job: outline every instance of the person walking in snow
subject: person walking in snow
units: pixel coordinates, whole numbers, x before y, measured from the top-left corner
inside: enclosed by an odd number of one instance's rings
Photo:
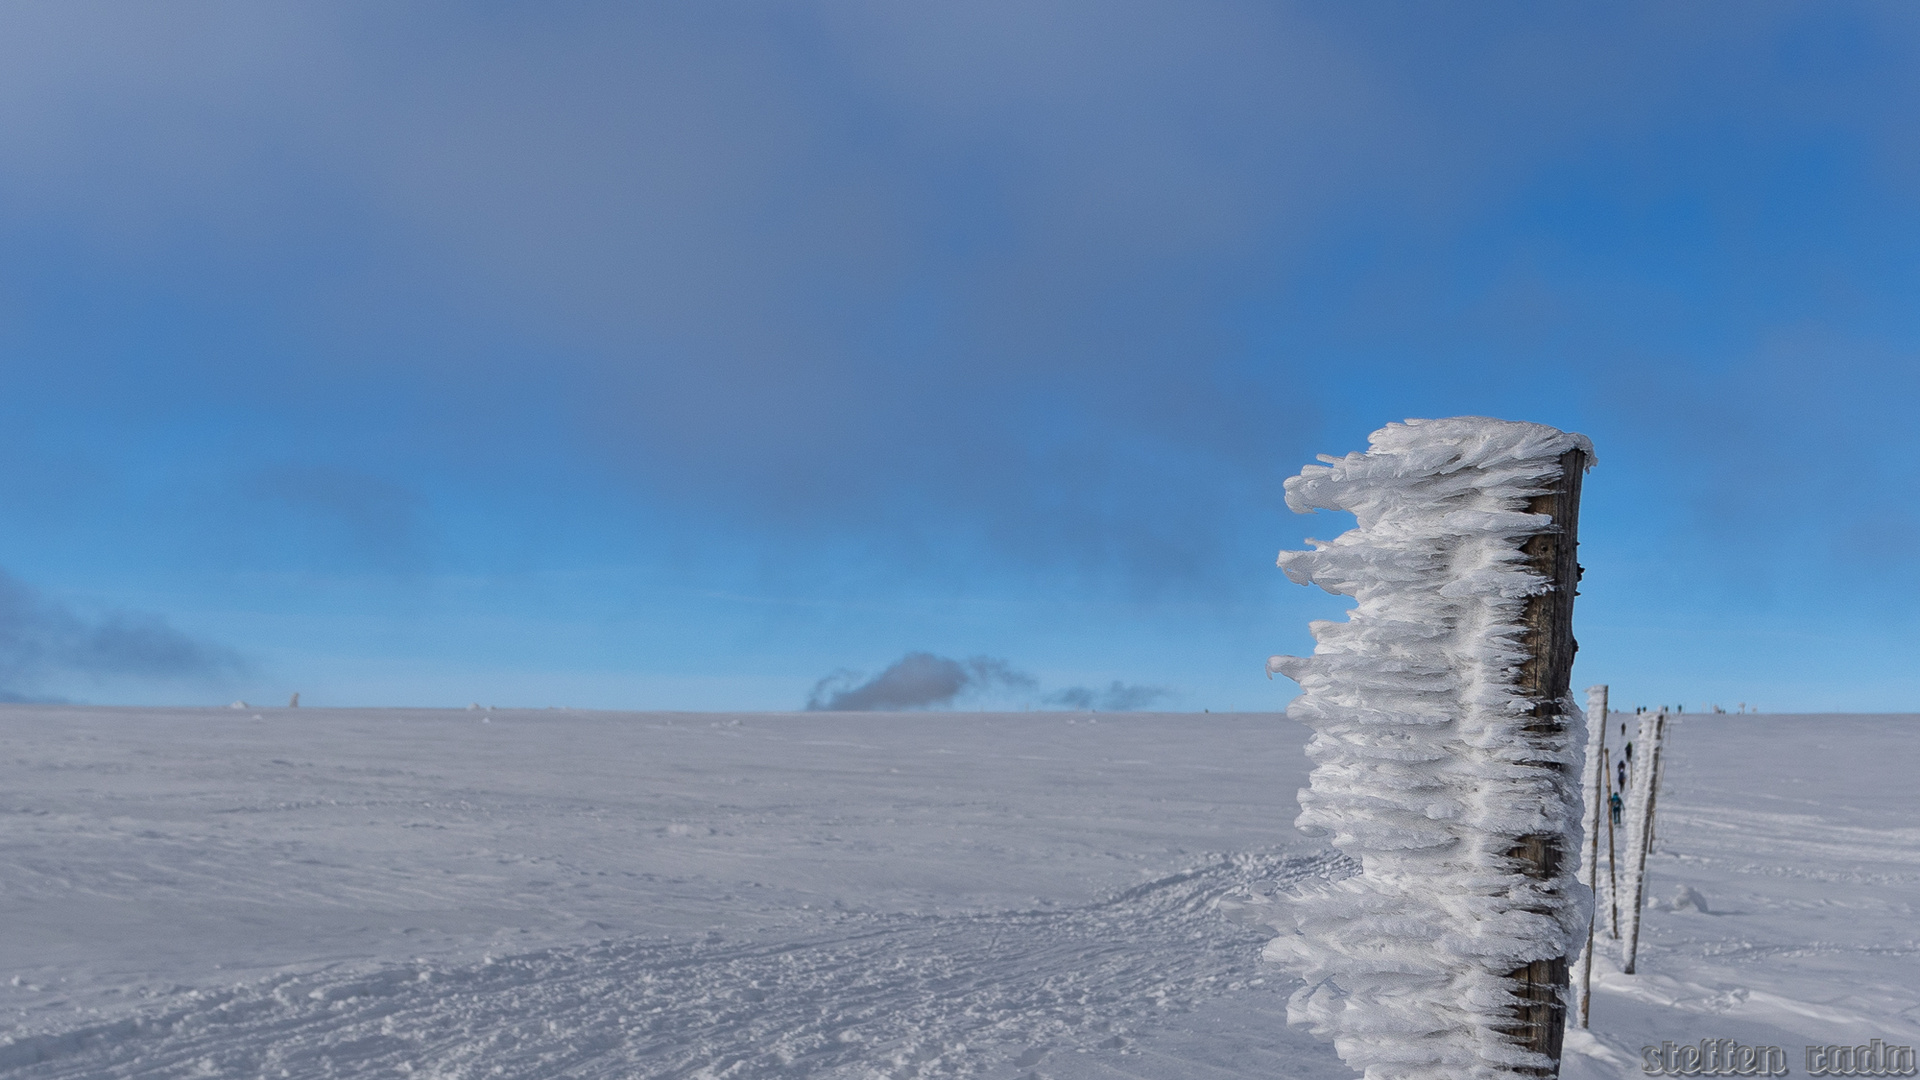
[[[1616,790],[1609,797],[1610,812],[1612,821],[1615,826],[1621,826],[1623,817],[1623,803],[1620,793]]]

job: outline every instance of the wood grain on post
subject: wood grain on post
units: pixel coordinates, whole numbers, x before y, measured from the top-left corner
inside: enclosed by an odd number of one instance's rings
[[[1551,517],[1551,530],[1530,537],[1521,547],[1532,571],[1550,581],[1549,589],[1529,599],[1523,613],[1526,660],[1519,671],[1518,692],[1532,702],[1529,732],[1564,735],[1576,643],[1572,631],[1573,605],[1580,573],[1577,561],[1577,527],[1581,482],[1587,463],[1587,453],[1576,448],[1560,456],[1561,473],[1551,491],[1531,499],[1528,511]],[[1510,973],[1520,1002],[1515,1011],[1515,1024],[1506,1032],[1522,1046],[1548,1058],[1552,1065],[1533,1074],[1545,1077],[1558,1076],[1565,1029],[1569,970],[1568,956],[1535,961]],[[1560,835],[1521,836],[1507,853],[1524,875],[1541,881],[1555,877],[1565,856]],[[1564,768],[1557,763],[1540,762],[1544,767]]]

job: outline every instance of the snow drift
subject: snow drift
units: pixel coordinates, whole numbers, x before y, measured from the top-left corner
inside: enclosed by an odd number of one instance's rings
[[[1315,622],[1313,657],[1273,657],[1268,666],[1302,685],[1287,714],[1313,728],[1307,752],[1315,764],[1297,824],[1323,834],[1364,868],[1359,875],[1298,895],[1290,910],[1296,927],[1268,944],[1265,956],[1299,969],[1308,983],[1290,1002],[1289,1019],[1333,1040],[1341,1057],[1372,1080],[1522,1076],[1550,1064],[1514,1041],[1516,969],[1569,955],[1586,932],[1588,898],[1577,879],[1584,724],[1570,701],[1558,704],[1563,721],[1542,732],[1518,687],[1527,601],[1552,586],[1530,567],[1520,545],[1553,527],[1550,517],[1527,510],[1561,478],[1563,454],[1592,450],[1586,438],[1538,425],[1475,417],[1392,424],[1370,436],[1369,452],[1322,460],[1285,484],[1290,509],[1351,511],[1358,527],[1307,552],[1283,552],[1278,562],[1291,579],[1357,600],[1347,622]],[[1545,878],[1528,876],[1512,854],[1519,837],[1558,836],[1561,859]]]

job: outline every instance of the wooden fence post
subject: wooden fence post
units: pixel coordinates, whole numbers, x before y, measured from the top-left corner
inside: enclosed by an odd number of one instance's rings
[[[1551,490],[1530,500],[1529,511],[1550,517],[1551,528],[1528,539],[1521,547],[1532,571],[1549,581],[1549,589],[1529,599],[1522,617],[1526,630],[1522,643],[1526,656],[1518,681],[1519,692],[1532,703],[1529,730],[1544,733],[1564,732],[1571,703],[1571,673],[1577,645],[1572,632],[1573,604],[1581,571],[1577,561],[1577,529],[1581,482],[1589,460],[1586,452],[1577,448],[1560,455],[1561,474]],[[1565,956],[1536,961],[1509,973],[1520,1001],[1510,1034],[1520,1045],[1550,1059],[1551,1067],[1534,1072],[1545,1077],[1557,1077],[1566,1024],[1566,999],[1569,989],[1569,958]],[[1525,875],[1542,881],[1554,878],[1565,855],[1560,835],[1525,835],[1507,854]]]
[[[1289,509],[1351,511],[1356,527],[1307,551],[1282,551],[1277,561],[1291,579],[1355,599],[1348,621],[1312,623],[1316,646],[1312,657],[1273,656],[1266,667],[1298,681],[1303,691],[1287,712],[1314,729],[1314,767],[1297,824],[1326,831],[1335,846],[1361,864],[1354,878],[1302,893],[1290,907],[1297,932],[1270,940],[1262,956],[1291,965],[1306,979],[1289,1004],[1288,1019],[1332,1039],[1343,1061],[1379,1080],[1474,1074],[1509,1078],[1558,1077],[1570,1003],[1569,966],[1581,939],[1577,926],[1582,788],[1571,689],[1579,495],[1593,452],[1587,438],[1546,427],[1477,416],[1394,423],[1371,434],[1366,453],[1322,458],[1285,483]]]

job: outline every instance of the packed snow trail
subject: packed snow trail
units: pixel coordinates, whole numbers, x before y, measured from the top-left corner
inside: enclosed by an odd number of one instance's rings
[[[1000,1074],[1085,1046],[1124,1053],[1135,1035],[1222,993],[1264,987],[1276,975],[1255,960],[1269,932],[1258,924],[1274,892],[1311,880],[1343,878],[1353,867],[1330,852],[1305,855],[1261,854],[1221,858],[1084,907],[961,915],[841,914],[821,931],[790,941],[769,933],[684,943],[621,941],[546,950],[466,966],[414,963],[367,972],[280,977],[228,990],[187,992],[117,1022],[29,1036],[0,1046],[0,1072],[18,1079],[398,1075],[444,1077],[725,1077],[731,1080],[815,1076],[960,1077]]]

